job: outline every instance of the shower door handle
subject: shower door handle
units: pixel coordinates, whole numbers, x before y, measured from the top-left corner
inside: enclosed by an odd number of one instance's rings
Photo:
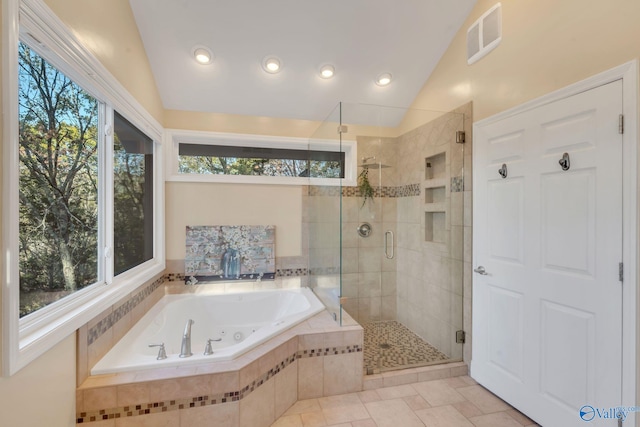
[[[394,257],[394,233],[389,230],[385,232],[385,255],[387,259],[393,259]],[[389,239],[391,242],[391,250],[389,253]]]

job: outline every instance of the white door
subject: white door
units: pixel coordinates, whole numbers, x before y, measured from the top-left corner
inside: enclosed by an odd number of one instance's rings
[[[474,129],[474,211],[473,344],[471,374],[477,381],[545,427],[597,425],[616,426],[618,420],[607,418],[605,410],[621,405],[622,357],[622,283],[619,276],[619,264],[622,260],[622,136],[619,132],[619,117],[622,112],[622,81],[617,81]],[[559,162],[566,152],[570,168],[564,171]],[[498,173],[504,163],[506,178]]]

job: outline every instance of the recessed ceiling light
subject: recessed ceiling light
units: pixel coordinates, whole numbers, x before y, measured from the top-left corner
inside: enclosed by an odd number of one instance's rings
[[[265,57],[262,63],[262,67],[266,72],[274,74],[279,72],[281,68],[281,62],[278,57],[272,56],[268,56],[266,57]]]
[[[209,64],[213,61],[213,55],[211,50],[203,46],[195,46],[192,50],[192,54],[197,62],[204,65]]]
[[[320,69],[320,76],[325,79],[328,79],[333,77],[335,72],[335,67],[329,64],[325,64],[327,65],[323,65]]]
[[[376,78],[375,83],[379,86],[384,86],[389,85],[392,79],[392,75],[389,73],[385,73],[381,74]]]

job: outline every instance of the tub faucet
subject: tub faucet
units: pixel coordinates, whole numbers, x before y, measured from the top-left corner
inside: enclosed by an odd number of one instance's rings
[[[188,319],[185,326],[182,339],[180,358],[184,358],[192,356],[193,354],[191,351],[191,326],[195,323],[193,319]]]

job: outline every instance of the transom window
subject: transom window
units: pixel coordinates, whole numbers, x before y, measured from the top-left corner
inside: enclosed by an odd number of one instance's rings
[[[259,147],[246,147],[215,145],[180,143],[179,148],[179,172],[185,174],[251,175],[256,176],[311,177],[322,178],[344,178],[344,170],[345,152]]]
[[[176,130],[166,130],[167,181],[213,182],[298,185],[325,185],[330,186],[355,185],[356,161],[356,146],[354,141],[329,140],[321,140],[300,138],[234,134]]]

